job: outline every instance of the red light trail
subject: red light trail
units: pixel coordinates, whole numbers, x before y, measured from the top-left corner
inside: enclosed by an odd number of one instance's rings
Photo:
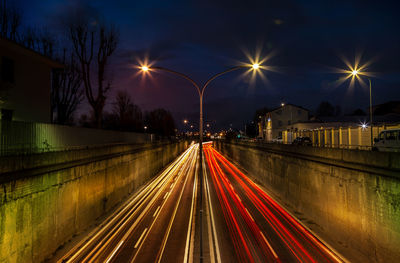
[[[282,250],[282,245],[291,254],[291,258],[299,262],[343,262],[340,258],[286,211],[257,185],[224,157],[208,144],[204,144],[204,152],[210,172],[229,233],[233,243],[238,260],[242,262],[280,262],[279,254]],[[265,232],[266,226],[273,231]],[[278,249],[274,250],[275,245]]]

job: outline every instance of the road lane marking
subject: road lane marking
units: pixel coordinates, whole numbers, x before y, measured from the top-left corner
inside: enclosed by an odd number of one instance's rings
[[[121,246],[122,245],[124,241],[122,240],[121,240],[117,247],[113,250],[112,254],[107,258],[106,263],[110,262],[110,261],[117,251]]]
[[[162,205],[161,205],[159,213],[157,214],[149,228],[149,229],[146,234],[144,238],[145,239],[146,239],[148,234],[149,234],[161,212],[161,211],[167,202],[169,197],[167,197],[167,199],[163,201]],[[141,243],[136,252],[132,257],[130,260],[131,263],[135,262],[135,260],[143,244],[144,243]],[[179,180],[182,176],[183,173],[178,172],[177,180]],[[188,162],[186,162],[182,165],[188,165]],[[191,148],[195,148],[194,146]],[[193,152],[196,152],[196,148],[195,151]]]
[[[175,219],[178,208],[181,202],[181,201],[187,182],[189,175],[188,177],[186,173],[186,177],[184,183],[184,184],[180,193],[179,197],[177,201],[171,218],[168,226],[166,234],[164,236],[162,244],[160,249],[157,255],[157,261],[158,263],[161,262],[162,257],[170,234],[173,223]],[[196,158],[194,157],[190,166],[188,169],[187,173],[191,173],[189,172],[194,169],[193,168]]]
[[[253,218],[247,208],[245,208],[246,211],[249,216],[252,220],[254,222],[255,222],[254,218]]]
[[[204,181],[205,181],[205,185],[207,192],[206,198],[207,198],[209,210],[209,217],[207,217],[208,221],[211,220],[211,226],[208,223],[209,227],[209,240],[213,241],[215,242],[211,242],[215,245],[215,249],[217,256],[217,262],[222,262],[221,259],[219,246],[218,237],[216,231],[215,221],[214,216],[214,212],[211,200],[211,198],[208,181],[208,176],[204,162],[205,157],[203,159],[204,168],[203,170],[205,174]],[[212,245],[211,251],[214,251],[213,246],[210,241],[210,248]],[[210,227],[212,226],[212,234],[210,234]],[[214,255],[211,260],[214,262]],[[211,237],[210,239],[210,235],[212,235]]]
[[[193,225],[195,225],[193,214],[194,208],[195,210],[194,204],[196,203],[197,197],[197,168],[198,166],[196,161],[195,174],[193,189],[192,200],[189,222],[187,236],[186,241],[184,258],[183,262],[186,263],[192,261],[188,259],[189,255],[189,250],[192,252],[193,248],[191,244],[194,238],[194,234],[195,228],[194,230]],[[191,256],[193,254],[191,253],[190,253]]]
[[[262,231],[260,231],[260,233],[267,245],[275,258],[276,259],[278,259],[278,256],[277,255],[268,241],[264,235]]]
[[[242,201],[240,197],[239,198],[238,194],[235,193],[236,196],[241,203],[242,203]]]
[[[155,217],[160,208],[160,207],[159,205],[153,215],[153,217]]]
[[[136,249],[139,245],[143,237],[146,233],[148,229],[149,228],[145,228],[141,235],[136,243],[134,247]]]

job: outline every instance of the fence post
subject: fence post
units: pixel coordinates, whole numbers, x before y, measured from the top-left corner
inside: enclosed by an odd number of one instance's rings
[[[348,127],[348,148],[351,149],[352,147],[352,136],[351,131],[352,133],[351,128],[352,127]]]

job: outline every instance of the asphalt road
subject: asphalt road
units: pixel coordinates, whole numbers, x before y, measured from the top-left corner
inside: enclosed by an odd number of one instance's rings
[[[204,153],[200,170],[199,149],[197,143],[188,149],[162,172],[120,207],[99,226],[61,258],[58,262],[183,262],[267,262],[343,262],[334,252],[293,217],[247,176],[208,144],[204,144]],[[200,199],[201,188],[203,193]]]

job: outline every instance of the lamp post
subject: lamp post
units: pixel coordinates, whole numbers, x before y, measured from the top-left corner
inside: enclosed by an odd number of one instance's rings
[[[372,150],[373,144],[373,119],[372,102],[372,87],[371,80],[368,76],[369,88],[369,97],[370,107],[369,111],[370,117],[370,126],[371,130],[370,134],[371,148]],[[354,77],[359,77],[358,75],[360,72],[361,71],[357,69],[353,69],[351,73]]]
[[[203,86],[198,85],[193,79],[186,75],[182,73],[171,70],[167,68],[160,67],[156,67],[142,66],[140,70],[145,71],[153,70],[164,71],[181,77],[189,81],[196,89],[198,93],[199,97],[200,110],[199,123],[199,140],[200,150],[199,154],[200,168],[199,178],[200,184],[200,212],[199,210],[200,218],[200,262],[203,262],[203,258],[202,243],[202,218],[203,212],[202,208],[203,204],[202,205],[203,191],[203,184],[202,161],[202,152],[203,146],[202,148],[203,138],[203,100],[204,92],[207,86],[215,79],[225,74],[239,69],[246,68],[251,68],[252,70],[256,70],[260,68],[260,66],[257,62],[250,66],[238,66],[230,68],[217,74],[216,74],[206,81]]]

